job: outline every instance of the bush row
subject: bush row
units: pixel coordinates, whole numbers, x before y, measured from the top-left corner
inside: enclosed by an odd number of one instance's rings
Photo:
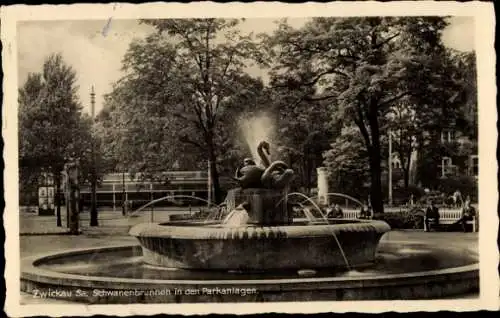
[[[384,221],[390,225],[392,229],[422,229],[423,225],[424,211],[403,211],[401,212],[386,212],[382,214],[375,214],[373,219],[380,220]]]

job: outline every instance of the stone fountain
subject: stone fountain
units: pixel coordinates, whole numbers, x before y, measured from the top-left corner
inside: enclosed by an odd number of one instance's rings
[[[52,290],[66,291],[63,296],[52,293],[53,297],[93,304],[124,303],[263,302],[277,301],[344,300],[367,300],[390,299],[395,300],[424,299],[476,294],[479,287],[479,270],[477,249],[469,249],[450,241],[444,246],[423,240],[419,233],[394,233],[400,240],[381,237],[391,229],[385,222],[372,220],[318,219],[293,219],[292,204],[289,200],[288,186],[295,173],[280,161],[270,163],[267,159],[270,147],[264,142],[258,146],[262,161],[262,166],[249,159],[235,176],[241,186],[228,192],[223,218],[214,221],[198,220],[137,224],[128,232],[139,240],[140,245],[127,243],[115,245],[67,250],[24,258],[22,262],[21,290],[33,294]],[[325,180],[319,180],[319,200],[328,200]]]
[[[261,142],[257,148],[263,165],[258,167],[251,159],[246,159],[246,165],[236,172],[235,178],[240,183],[240,187],[229,191],[226,201],[228,214],[223,222],[207,225],[194,222],[175,222],[159,224],[147,223],[135,225],[128,234],[137,237],[142,247],[144,262],[153,265],[172,268],[224,270],[244,270],[255,271],[285,269],[350,268],[367,265],[373,263],[379,241],[383,234],[390,230],[389,225],[382,221],[366,220],[325,220],[324,224],[312,224],[303,220],[294,222],[292,206],[287,199],[288,186],[295,174],[283,161],[269,162],[269,143]],[[246,214],[243,223],[231,222],[232,218],[242,213]]]

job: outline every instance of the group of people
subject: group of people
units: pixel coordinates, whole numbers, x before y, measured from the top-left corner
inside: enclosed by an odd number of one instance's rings
[[[339,204],[335,203],[326,209],[326,213],[328,217],[337,218],[343,218],[343,211]],[[371,216],[371,209],[368,204],[364,204],[361,208],[361,209],[359,217],[361,219],[369,219]]]
[[[326,213],[328,217],[335,218],[343,218],[343,211],[340,207],[339,204],[334,204],[332,205],[326,209]]]
[[[466,231],[467,222],[472,220],[476,216],[476,212],[475,208],[471,205],[469,197],[463,203],[461,217],[455,224],[461,226],[464,232]],[[439,213],[439,209],[433,200],[429,200],[429,202],[425,212],[425,216],[424,221],[426,226],[426,230],[429,231],[431,224],[438,225],[440,217]],[[326,210],[328,217],[337,218],[343,218],[343,211],[339,204],[335,204],[330,205]],[[361,207],[361,210],[359,218],[364,219],[370,218],[372,213],[371,209],[367,203]]]
[[[430,200],[429,205],[426,210],[424,221],[426,226],[426,231],[430,231],[430,225],[433,224],[438,225],[440,216],[438,207],[435,205],[434,201]],[[476,209],[470,205],[470,200],[466,200],[462,208],[462,213],[461,218],[454,224],[460,224],[464,232],[466,232],[466,226],[467,222],[472,220],[476,214]]]
[[[453,194],[447,197],[449,200],[447,201],[448,205],[452,205],[453,207],[458,208],[462,206],[466,202],[471,200],[469,195],[467,196],[464,201],[461,191],[457,189]],[[410,194],[407,205],[411,206],[415,205],[417,200],[416,201],[415,196],[414,194]],[[444,201],[446,197],[446,196],[443,192],[442,197]]]

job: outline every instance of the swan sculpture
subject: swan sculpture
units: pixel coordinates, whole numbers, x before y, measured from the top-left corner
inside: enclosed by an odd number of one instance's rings
[[[271,163],[268,156],[270,155],[270,146],[268,142],[263,141],[258,144],[257,151],[264,167],[258,165],[251,159],[247,157],[244,161],[244,166],[236,170],[234,179],[238,181],[241,188],[258,188],[281,189],[287,187],[294,177],[294,171],[288,168],[288,165],[282,161],[275,161]]]

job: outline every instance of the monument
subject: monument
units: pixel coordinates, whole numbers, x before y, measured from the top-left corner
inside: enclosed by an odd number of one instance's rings
[[[318,170],[317,171],[318,185],[317,183],[318,191],[318,203],[322,205],[327,206],[329,205],[329,199],[328,195],[329,191],[327,175],[327,171],[325,167],[320,167],[316,169]]]

